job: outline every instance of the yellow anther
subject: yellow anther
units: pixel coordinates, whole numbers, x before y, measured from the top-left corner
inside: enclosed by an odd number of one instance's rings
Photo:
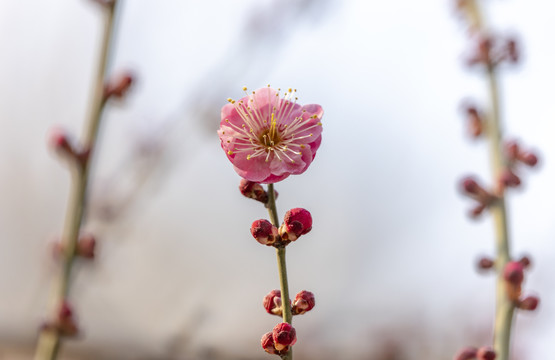
[[[247,160],[249,160],[251,159],[251,155],[247,155],[246,159],[247,157]]]
[[[234,152],[230,150],[229,152],[228,150],[228,155],[232,155],[233,153]]]
[[[317,125],[322,126],[322,123],[320,122],[318,122]]]
[[[246,86],[242,88],[244,90],[242,91],[247,91],[247,87]]]
[[[289,87],[288,92],[291,93],[292,91],[291,87],[290,89]]]
[[[306,146],[304,144],[301,144],[300,146],[303,150]]]
[[[228,98],[227,101],[231,103],[233,100],[230,98]]]

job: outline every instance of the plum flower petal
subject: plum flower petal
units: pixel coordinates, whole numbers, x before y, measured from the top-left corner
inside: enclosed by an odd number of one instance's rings
[[[228,99],[229,103],[222,108],[220,128],[218,132],[222,148],[233,165],[236,172],[242,177],[250,181],[261,183],[274,183],[283,180],[289,176],[304,173],[313,160],[320,145],[322,128],[321,119],[324,113],[320,105],[312,104],[302,106],[298,104],[295,96],[296,90],[289,89],[280,97],[280,91],[267,87],[254,91],[237,101]]]

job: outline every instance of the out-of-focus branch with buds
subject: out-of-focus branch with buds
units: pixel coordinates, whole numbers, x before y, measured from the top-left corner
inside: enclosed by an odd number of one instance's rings
[[[110,99],[123,97],[133,81],[133,76],[128,72],[106,81],[111,50],[117,6],[117,0],[94,0],[103,12],[104,20],[103,34],[90,108],[87,121],[84,126],[83,138],[78,142],[63,130],[56,129],[50,133],[49,145],[60,155],[69,161],[69,167],[72,174],[71,194],[67,210],[63,234],[58,242],[54,243],[54,252],[59,268],[59,273],[53,288],[51,309],[49,319],[45,321],[41,327],[35,354],[35,360],[52,360],[57,358],[61,345],[61,338],[73,337],[79,334],[74,308],[69,300],[70,296],[71,276],[74,262],[80,258],[92,260],[95,256],[97,241],[93,234],[81,234],[87,205],[87,195],[90,175],[91,158],[97,145],[98,134],[104,109]]]
[[[519,175],[521,165],[532,167],[537,164],[538,158],[535,153],[521,149],[520,144],[515,141],[504,142],[499,106],[499,91],[497,81],[499,67],[505,64],[514,65],[520,60],[518,43],[514,37],[503,37],[492,33],[485,25],[480,6],[480,0],[457,0],[456,7],[467,25],[471,47],[471,51],[466,60],[466,65],[470,68],[479,70],[485,76],[490,97],[487,110],[482,109],[473,104],[466,103],[464,107],[468,132],[474,138],[486,137],[489,142],[493,183],[489,189],[480,185],[471,176],[464,179],[461,185],[464,193],[479,203],[471,212],[471,216],[476,217],[488,209],[494,219],[496,238],[496,258],[483,257],[479,260],[478,267],[481,271],[495,269],[497,277],[496,294],[496,312],[494,330],[493,348],[488,347],[463,349],[455,356],[456,360],[474,359],[485,360],[509,360],[512,324],[515,310],[535,310],[540,300],[536,296],[521,297],[521,286],[524,280],[524,269],[530,265],[529,257],[524,257],[518,261],[512,260],[510,252],[510,243],[505,199],[506,189],[521,186],[521,179]]]

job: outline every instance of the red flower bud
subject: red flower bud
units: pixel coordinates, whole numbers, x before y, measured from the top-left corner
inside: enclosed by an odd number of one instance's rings
[[[519,262],[515,261],[511,261],[506,264],[503,275],[505,280],[510,283],[514,285],[519,285],[523,283],[524,277],[524,269],[523,265]]]
[[[510,169],[506,169],[501,173],[500,178],[500,183],[505,187],[516,187],[520,185],[521,181],[519,177]]]
[[[76,151],[74,147],[71,142],[70,137],[66,131],[60,128],[54,128],[50,130],[48,138],[48,142],[50,147],[60,154],[72,157],[76,157]]]
[[[539,303],[539,298],[535,296],[529,296],[519,301],[517,305],[519,309],[523,310],[534,311],[538,307]]]
[[[293,302],[292,312],[296,315],[303,314],[312,309],[315,305],[315,298],[313,293],[305,290],[303,290],[297,294]]]
[[[134,76],[130,72],[126,72],[111,79],[107,83],[104,88],[104,98],[107,99],[111,97],[122,98],[127,92],[134,81]]]
[[[538,159],[536,155],[534,153],[528,152],[526,153],[521,153],[518,158],[520,161],[527,165],[531,167],[533,167],[538,164]]]
[[[280,226],[279,233],[284,240],[295,241],[299,237],[309,232],[312,228],[312,218],[310,212],[304,209],[300,208],[295,208],[288,211],[285,215],[283,224]]]
[[[271,246],[277,240],[278,234],[278,229],[274,226],[267,220],[261,219],[253,222],[251,226],[251,233],[256,240],[261,244]]]
[[[473,347],[468,347],[461,350],[455,355],[454,360],[471,360],[476,358],[477,353],[477,349]]]
[[[520,150],[517,142],[513,140],[514,141],[508,141],[505,145],[505,151],[507,158],[510,162],[513,162],[517,160]]]
[[[80,237],[76,249],[76,254],[84,258],[90,259],[94,259],[95,255],[96,239],[92,234],[85,234]]]
[[[485,257],[481,257],[483,258],[480,258],[477,265],[479,270],[487,270],[491,269],[494,265],[495,264],[493,260],[491,258]]]
[[[482,115],[478,111],[476,107],[472,105],[466,105],[465,108],[466,118],[468,131],[471,136],[475,138],[479,137],[483,133],[484,129],[482,118]]]
[[[282,306],[281,291],[279,290],[273,290],[265,296],[263,300],[263,305],[267,312],[271,314],[281,316],[282,314]]]
[[[273,354],[278,354],[279,352],[275,349],[274,345],[273,334],[272,332],[267,332],[269,333],[264,334],[261,339],[261,345],[264,350],[268,353]]]
[[[259,201],[266,204],[268,200],[268,196],[261,184],[244,179],[242,179],[239,186],[239,189],[242,195],[249,198]]]
[[[506,59],[510,62],[513,63],[517,63],[519,59],[519,53],[517,43],[515,39],[508,39],[505,46],[506,55]]]
[[[495,360],[496,356],[496,354],[494,350],[490,347],[482,347],[477,350],[476,358],[479,360]]]
[[[57,319],[54,325],[54,328],[59,331],[61,335],[68,336],[73,336],[77,334],[78,330],[74,317],[73,312],[68,302],[64,301],[60,306],[58,310]]]
[[[524,269],[525,269],[531,266],[531,261],[529,257],[525,255],[524,257],[523,255],[519,261],[519,263],[521,263]]]
[[[294,328],[290,324],[286,323],[280,323],[275,326],[272,333],[274,344],[276,350],[280,351],[284,350],[287,346],[293,346],[296,342],[296,332]]]

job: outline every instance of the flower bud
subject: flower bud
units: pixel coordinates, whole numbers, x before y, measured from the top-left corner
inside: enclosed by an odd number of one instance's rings
[[[242,179],[239,186],[240,191],[243,196],[259,201],[263,203],[267,203],[268,199],[268,195],[262,186],[258,183],[254,182],[244,179]]]
[[[495,264],[493,259],[487,257],[483,257],[479,259],[478,262],[477,266],[479,270],[490,270],[494,265]]]
[[[519,59],[519,53],[517,43],[518,42],[514,39],[508,39],[505,44],[506,58],[509,62],[513,63],[517,63]]]
[[[520,185],[521,181],[519,177],[510,169],[506,169],[501,173],[500,178],[500,183],[505,187],[516,187]]]
[[[134,76],[129,72],[125,72],[111,79],[105,84],[104,91],[104,98],[107,99],[111,97],[121,99],[127,92],[131,86],[134,81]]]
[[[534,311],[538,307],[539,303],[539,298],[535,296],[529,296],[519,301],[517,305],[519,309],[523,310]]]
[[[315,305],[315,298],[313,293],[305,290],[303,290],[297,294],[294,300],[293,304],[292,311],[294,315],[303,314],[312,309]]]
[[[69,136],[66,131],[60,128],[53,128],[50,132],[48,142],[51,148],[58,152],[68,155],[74,155],[74,149],[70,143]]]
[[[510,283],[514,285],[519,285],[523,283],[524,277],[524,269],[523,265],[519,262],[515,261],[511,261],[506,264],[503,275],[505,280]]]
[[[477,353],[477,349],[473,347],[466,347],[468,348],[464,348],[457,353],[454,358],[454,360],[471,360],[476,358]]]
[[[294,328],[290,324],[286,323],[280,323],[275,326],[272,333],[274,344],[276,350],[280,351],[284,350],[287,346],[293,346],[296,342],[296,332]]]
[[[518,303],[521,293],[521,286],[524,279],[524,269],[523,265],[519,262],[515,261],[511,261],[506,264],[503,274],[506,284],[507,296],[512,302]]]
[[[468,131],[471,136],[475,138],[479,137],[483,133],[484,129],[482,118],[481,114],[480,114],[475,106],[471,105],[467,105],[465,108],[467,125]]]
[[[523,268],[525,269],[531,266],[531,260],[529,256],[525,255],[523,256],[522,256],[518,262],[522,264]]]
[[[538,162],[538,158],[535,154],[530,152],[525,152],[527,153],[523,153],[519,154],[518,160],[531,167],[534,167]]]
[[[476,358],[479,360],[495,360],[496,356],[496,354],[494,350],[490,347],[482,347],[477,350]]]
[[[263,301],[263,305],[267,312],[271,314],[281,316],[282,314],[282,306],[281,291],[276,289],[277,290],[273,290],[264,297]]]
[[[277,240],[278,236],[278,229],[274,226],[267,220],[261,219],[253,222],[251,226],[251,233],[256,240],[261,244],[271,246]]]
[[[55,328],[59,331],[61,335],[68,336],[73,336],[77,334],[78,330],[74,317],[72,309],[67,301],[64,301],[60,306],[58,310],[57,319],[55,326]]]
[[[300,208],[295,208],[288,211],[285,215],[283,224],[279,227],[279,233],[283,240],[294,241],[299,237],[309,232],[312,228],[312,218],[310,212],[304,209]]]
[[[76,249],[76,255],[80,256],[87,259],[94,259],[95,255],[96,239],[92,234],[83,234],[79,239]]]
[[[278,354],[278,352],[274,346],[273,333],[271,332],[267,332],[269,333],[264,334],[261,339],[261,344],[262,348],[268,353],[271,354]]]

